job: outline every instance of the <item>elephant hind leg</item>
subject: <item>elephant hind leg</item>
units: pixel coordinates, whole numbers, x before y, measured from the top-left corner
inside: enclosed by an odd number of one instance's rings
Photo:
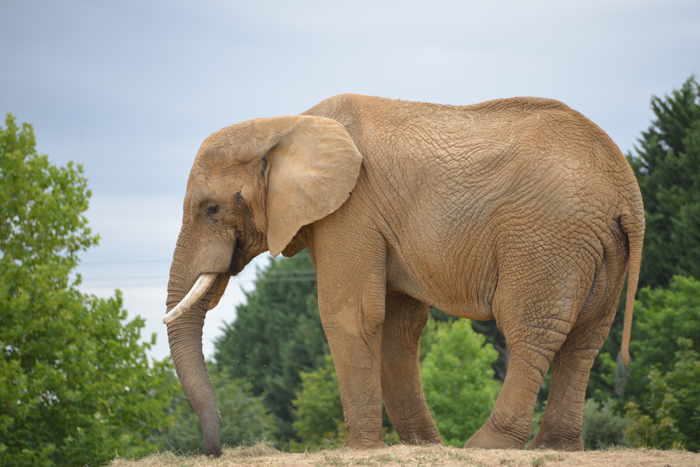
[[[542,447],[560,450],[580,450],[584,448],[582,436],[583,414],[587,387],[592,365],[609,332],[617,309],[624,278],[624,263],[609,262],[599,272],[589,297],[574,327],[555,357],[552,367],[552,377],[547,404],[538,434],[531,444],[532,449]]]
[[[420,337],[428,318],[428,306],[406,295],[393,293],[387,295],[385,318],[383,326],[382,347],[382,372],[381,377],[385,406],[390,419],[398,433],[402,442],[409,444],[429,444],[440,443],[441,438],[427,406],[421,384],[419,367]]]
[[[578,314],[581,310],[592,281],[592,265],[590,274],[579,267],[552,260],[538,273],[529,272],[538,282],[532,283],[513,274],[509,283],[500,282],[494,297],[494,310],[499,327],[505,336],[508,350],[508,367],[505,380],[489,419],[466,443],[466,447],[495,448],[522,448],[530,434],[533,412],[539,390],[552,361],[567,337]],[[558,282],[552,283],[555,277]]]
[[[578,327],[573,330],[556,356],[552,366],[552,376],[547,403],[539,431],[536,437],[530,444],[529,448],[545,448],[570,451],[583,450],[582,428],[586,391],[592,365],[599,350],[604,340],[592,335],[586,327]],[[612,319],[596,327],[601,329],[609,330]]]

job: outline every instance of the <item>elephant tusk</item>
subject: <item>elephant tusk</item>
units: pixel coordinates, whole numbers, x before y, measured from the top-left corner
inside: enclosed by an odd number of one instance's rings
[[[163,321],[166,325],[171,323],[181,315],[192,307],[196,302],[202,298],[211,287],[216,279],[217,274],[213,273],[208,273],[204,274],[200,274],[195,283],[181,301],[165,315]]]

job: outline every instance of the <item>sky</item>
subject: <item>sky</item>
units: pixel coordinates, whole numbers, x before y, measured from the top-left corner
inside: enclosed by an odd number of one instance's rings
[[[0,4],[0,112],[10,112],[34,126],[39,150],[59,165],[75,160],[84,166],[93,195],[88,215],[92,227],[102,238],[100,245],[85,253],[79,271],[83,278],[82,291],[106,297],[121,289],[129,314],[145,318],[144,336],[156,333],[157,343],[150,353],[155,359],[168,356],[166,328],[162,323],[169,265],[179,228],[186,181],[197,148],[206,136],[224,126],[252,118],[296,114],[333,95],[346,92],[449,104],[469,104],[500,97],[535,96],[557,98],[583,113],[607,131],[625,153],[632,150],[641,131],[647,128],[652,118],[649,103],[652,95],[665,96],[692,74],[700,76],[700,4],[697,0],[519,1],[307,1],[65,1],[3,0]],[[246,300],[243,291],[252,289],[256,269],[270,261],[266,253],[255,260],[231,282],[220,304],[208,313],[204,333],[205,356],[212,357],[213,343],[225,322],[235,320],[235,305]]]

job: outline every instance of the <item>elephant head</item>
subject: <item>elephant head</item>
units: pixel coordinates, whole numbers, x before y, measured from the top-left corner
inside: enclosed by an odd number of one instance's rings
[[[185,392],[201,423],[205,453],[212,455],[220,455],[219,422],[215,398],[205,367],[202,350],[202,329],[205,313],[217,304],[231,276],[237,274],[255,256],[267,250],[275,256],[288,247],[301,227],[329,215],[341,206],[354,188],[363,158],[343,125],[334,120],[311,116],[289,116],[285,117],[252,120],[227,127],[209,136],[200,147],[189,176],[183,208],[182,224],[171,266],[168,288],[166,321],[172,358]]]

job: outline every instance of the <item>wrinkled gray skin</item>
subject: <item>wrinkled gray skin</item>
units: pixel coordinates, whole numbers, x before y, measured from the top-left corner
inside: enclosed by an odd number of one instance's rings
[[[490,418],[467,442],[468,447],[521,448],[527,439],[537,392],[550,366],[553,372],[546,412],[533,446],[581,450],[582,411],[591,364],[609,332],[627,271],[629,275],[628,306],[636,291],[644,229],[642,199],[631,169],[615,144],[596,125],[558,101],[532,98],[513,98],[460,107],[410,102],[345,94],[325,100],[302,115],[250,121],[224,128],[205,140],[196,157],[187,186],[182,227],[172,263],[167,302],[168,310],[179,302],[200,274],[216,273],[216,283],[204,298],[167,326],[171,351],[182,385],[201,422],[206,453],[220,454],[219,425],[215,399],[204,365],[201,339],[204,314],[218,302],[231,275],[235,275],[255,256],[267,250],[289,256],[308,246],[317,270],[320,314],[336,366],[351,448],[380,446],[382,401],[403,442],[434,443],[441,440],[424,400],[418,367],[419,337],[427,318],[428,303],[452,315],[480,320],[495,319],[507,342],[510,367]],[[622,357],[627,362],[631,309],[626,310]]]

